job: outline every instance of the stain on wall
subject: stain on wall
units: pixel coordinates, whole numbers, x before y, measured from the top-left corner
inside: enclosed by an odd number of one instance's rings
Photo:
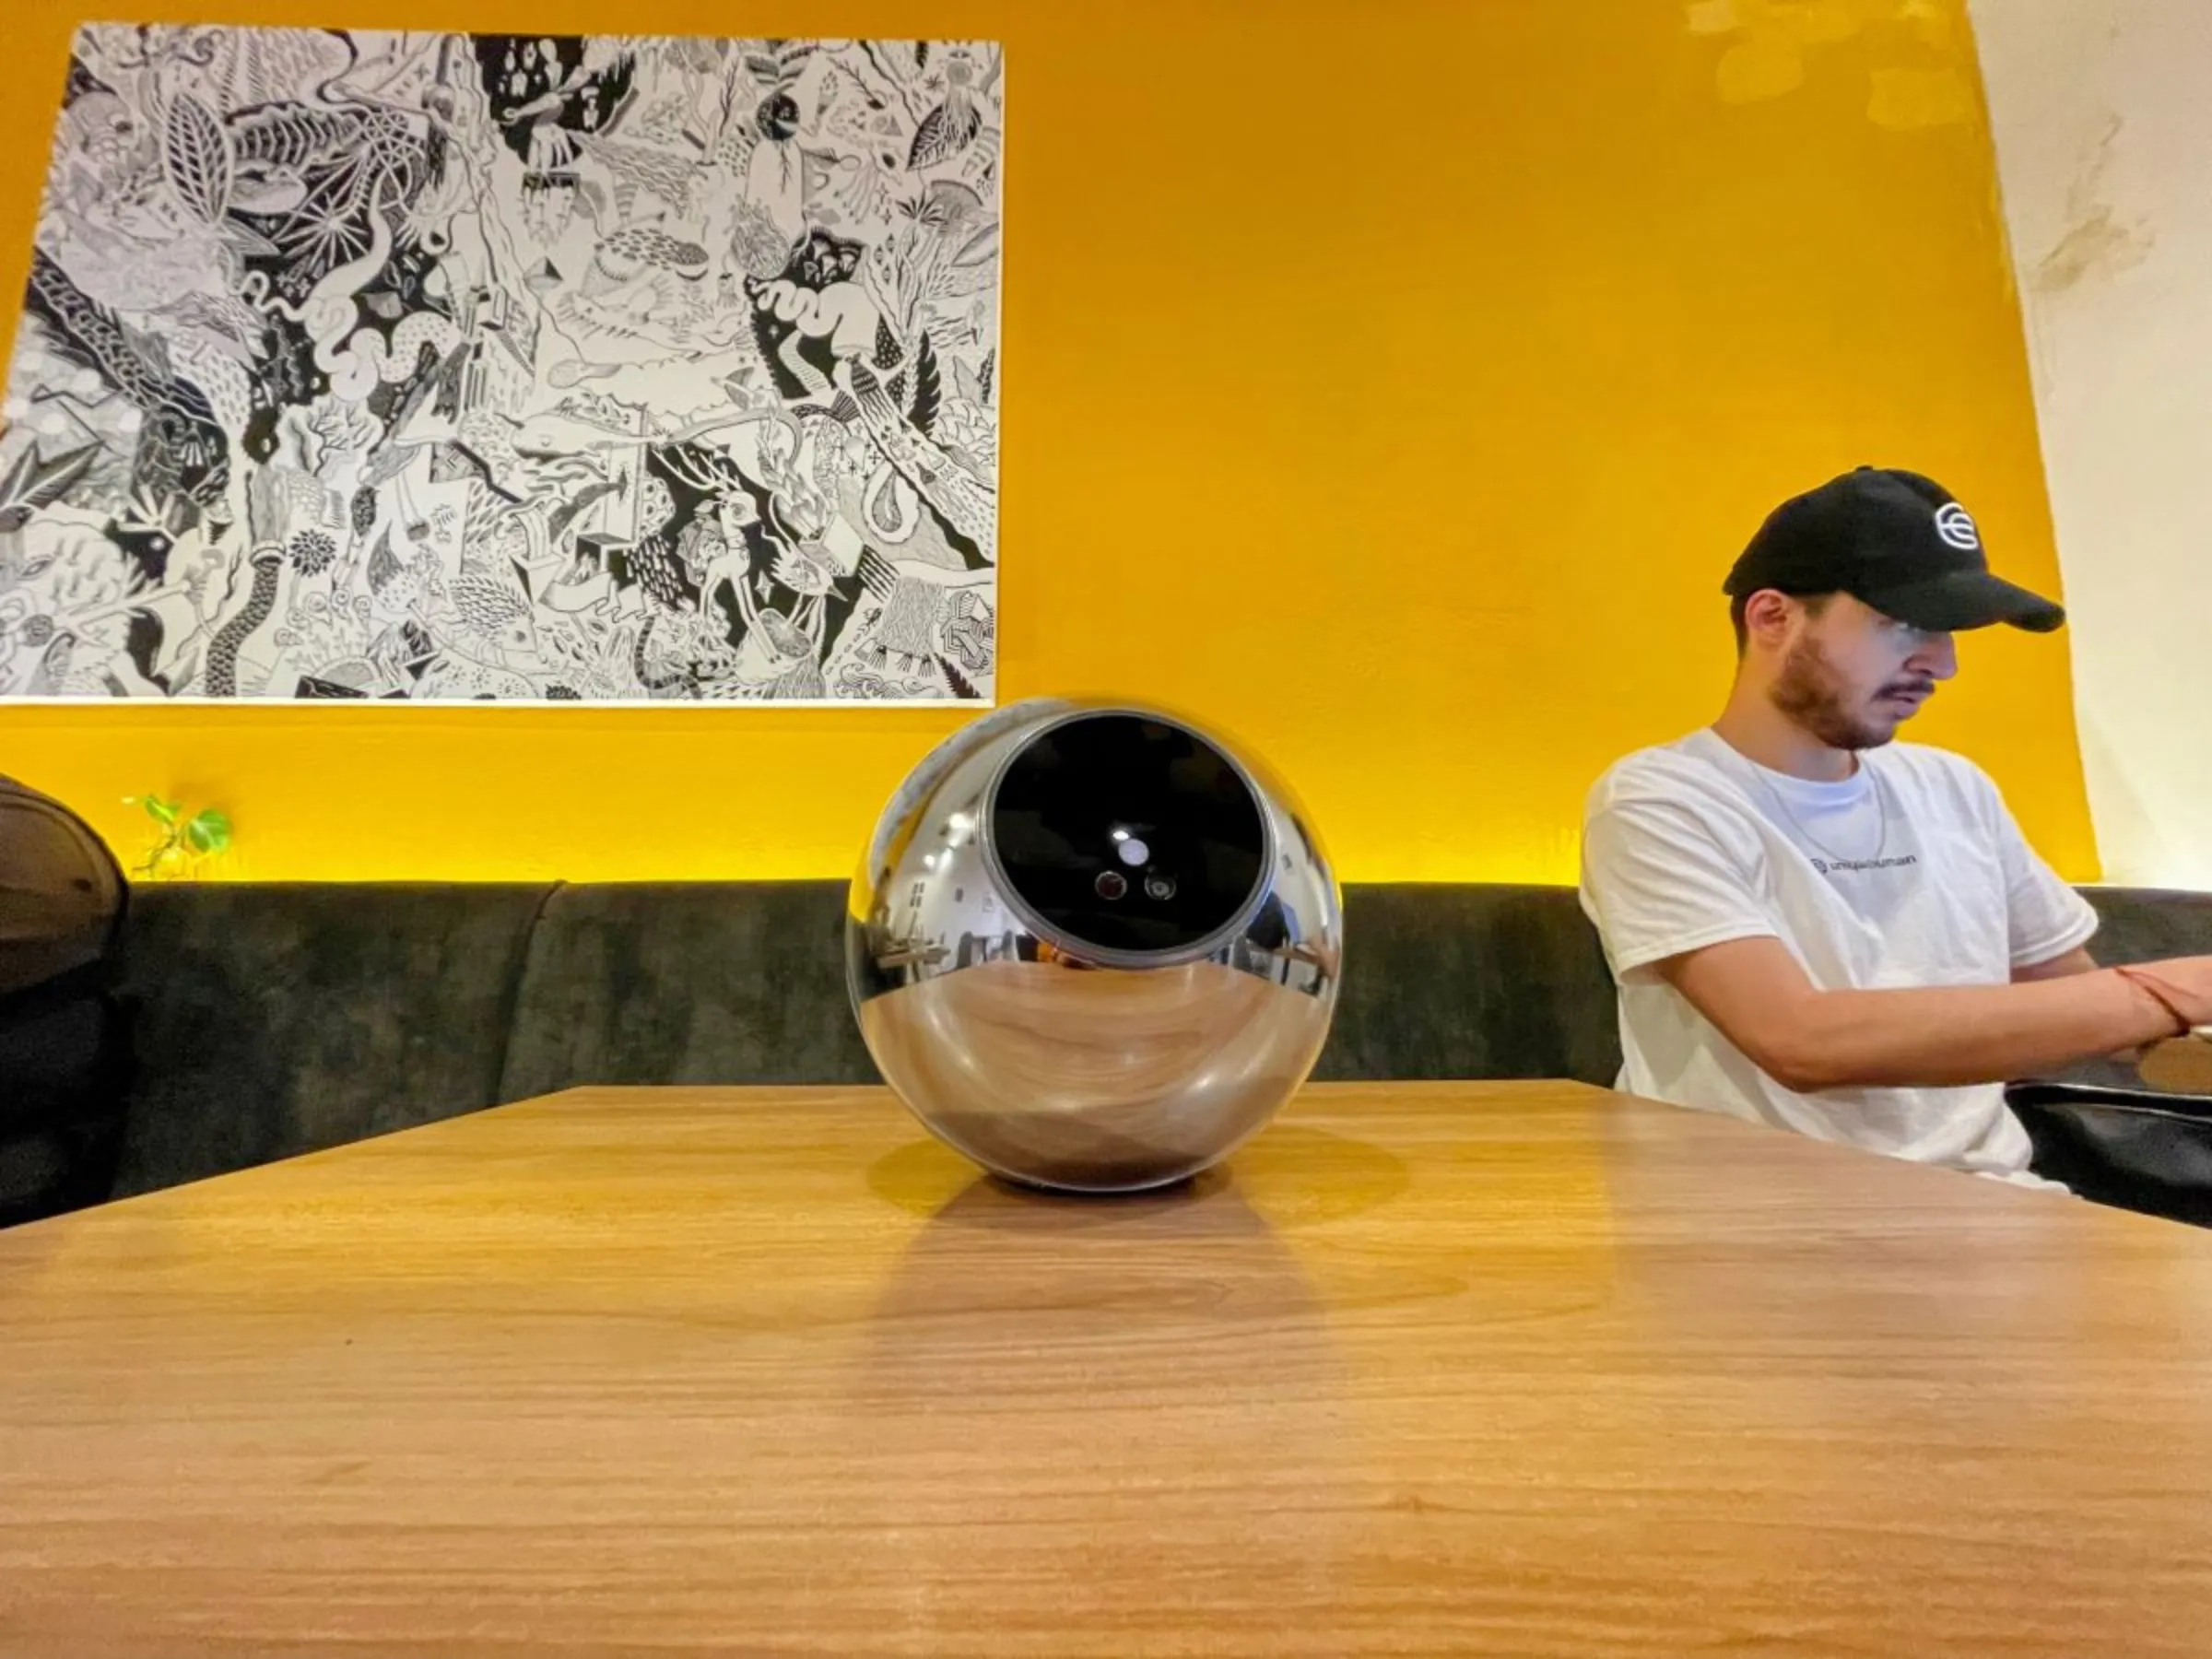
[[[2105,195],[2105,181],[2113,160],[2114,146],[2124,131],[2124,120],[2116,114],[2110,117],[2089,154],[2068,184],[2065,232],[2035,264],[2030,279],[2036,292],[2056,296],[2094,278],[2107,279],[2145,261],[2155,244],[2155,235],[2142,220],[2123,222]]]

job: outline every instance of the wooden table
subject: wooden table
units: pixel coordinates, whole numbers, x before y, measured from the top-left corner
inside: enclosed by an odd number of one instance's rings
[[[1223,1172],[1178,1195],[1056,1202],[983,1183],[877,1090],[582,1090],[0,1234],[0,1651],[11,1655],[377,1653],[1514,1654],[2201,1655],[2212,1648],[2212,1235],[1567,1085],[1315,1087]]]
[[[2159,1043],[2147,1054],[2138,1068],[2144,1084],[2154,1089],[2186,1095],[2212,1094],[2212,1041],[2193,1037]]]

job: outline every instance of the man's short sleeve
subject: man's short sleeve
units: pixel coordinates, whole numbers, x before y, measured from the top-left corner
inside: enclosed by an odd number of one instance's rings
[[[1760,899],[1754,853],[1691,807],[1666,800],[1633,797],[1610,800],[1594,807],[1584,823],[1581,894],[1583,908],[1598,930],[1615,975],[1624,980],[1639,970],[1686,952],[1743,937],[1781,936],[1777,924]]]
[[[2006,884],[2011,965],[2017,970],[2050,961],[2087,944],[2099,929],[2100,916],[2080,893],[2063,880],[2028,842],[1993,779],[1983,778]]]

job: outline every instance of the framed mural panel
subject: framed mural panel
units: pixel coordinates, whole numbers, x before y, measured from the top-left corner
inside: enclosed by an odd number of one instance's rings
[[[0,442],[0,699],[560,703],[990,703],[995,694],[1002,55],[994,42],[530,36],[90,24],[76,36],[9,374]]]

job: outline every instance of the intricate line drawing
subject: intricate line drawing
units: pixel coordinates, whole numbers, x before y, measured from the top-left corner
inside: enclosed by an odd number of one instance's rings
[[[88,24],[75,38],[0,430],[0,699],[897,701],[993,700],[995,663],[1001,53],[994,42],[529,36]]]

